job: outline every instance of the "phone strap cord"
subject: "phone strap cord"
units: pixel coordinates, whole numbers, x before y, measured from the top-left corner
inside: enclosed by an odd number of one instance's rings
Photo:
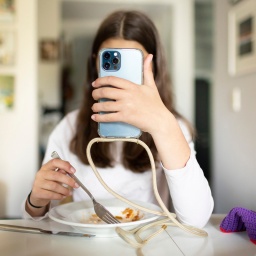
[[[143,211],[164,217],[164,219],[158,220],[135,229],[129,231],[121,229],[120,227],[116,227],[116,231],[119,235],[122,238],[132,246],[136,248],[140,248],[144,246],[147,242],[166,229],[167,226],[178,226],[183,230],[198,236],[204,237],[208,236],[207,232],[201,229],[192,226],[188,226],[181,223],[176,219],[176,215],[168,210],[161,198],[158,191],[157,186],[156,171],[154,159],[152,154],[148,146],[142,141],[138,139],[128,138],[102,138],[98,137],[93,139],[88,143],[86,151],[88,161],[94,173],[104,188],[115,197],[132,206]],[[111,189],[104,181],[101,177],[95,166],[91,157],[91,147],[95,142],[99,143],[106,142],[113,142],[115,141],[132,142],[141,145],[146,151],[148,155],[151,164],[153,189],[155,197],[161,208],[164,212],[155,211],[151,209],[146,208],[134,203],[123,197]],[[146,238],[142,239],[140,236],[141,233],[146,230],[156,226],[161,226],[161,228]],[[129,237],[132,235],[134,236],[135,240],[133,240]]]

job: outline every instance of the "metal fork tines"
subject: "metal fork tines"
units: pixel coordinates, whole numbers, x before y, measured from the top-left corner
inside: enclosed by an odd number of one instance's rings
[[[67,173],[70,177],[74,179],[79,186],[88,194],[92,201],[94,206],[94,210],[98,217],[102,220],[108,224],[116,224],[120,223],[103,205],[96,201],[92,194],[74,174]],[[61,159],[56,151],[53,151],[51,155],[52,158],[56,158]]]

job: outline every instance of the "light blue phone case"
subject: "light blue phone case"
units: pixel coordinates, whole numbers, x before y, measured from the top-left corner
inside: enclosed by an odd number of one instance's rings
[[[102,49],[99,53],[99,77],[114,76],[126,79],[131,81],[137,84],[141,85],[143,81],[143,52],[138,49],[115,49],[111,48],[109,49]],[[98,132],[99,136],[103,137],[112,138],[138,138],[141,134],[141,130],[138,128],[129,124],[121,122],[112,122],[104,123],[102,122],[98,124]],[[99,101],[105,101],[110,99],[102,99]],[[101,114],[107,114],[102,112]]]

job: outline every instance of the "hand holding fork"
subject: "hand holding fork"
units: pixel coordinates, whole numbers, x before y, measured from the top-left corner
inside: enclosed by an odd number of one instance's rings
[[[108,224],[116,224],[120,223],[103,205],[96,201],[92,194],[74,174],[67,173],[70,177],[74,179],[81,188],[88,194],[91,199],[93,203],[95,212],[99,218]],[[56,151],[53,151],[51,155],[52,158],[56,158],[61,159]]]

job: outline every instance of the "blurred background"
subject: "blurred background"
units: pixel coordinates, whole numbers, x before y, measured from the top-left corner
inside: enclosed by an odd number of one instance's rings
[[[211,186],[215,202],[214,213],[226,213],[236,205],[256,210],[256,145],[256,100],[256,9],[251,8],[256,5],[256,0],[133,0],[127,1],[111,0],[3,0],[0,3],[0,212],[0,218],[16,218],[21,216],[20,205],[30,191],[36,171],[39,169],[50,132],[63,116],[68,112],[79,107],[82,95],[84,79],[86,75],[86,61],[94,35],[102,19],[111,12],[118,9],[135,9],[145,12],[155,23],[159,31],[164,46],[173,83],[177,108],[197,129],[196,147],[198,160]]]

